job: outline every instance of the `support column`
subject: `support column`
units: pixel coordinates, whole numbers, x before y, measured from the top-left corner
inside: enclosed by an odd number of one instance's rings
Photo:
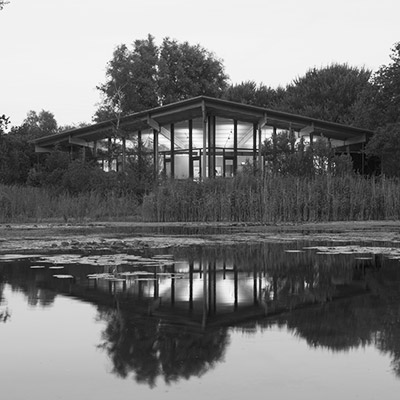
[[[212,140],[212,165],[212,173],[211,175],[214,179],[216,176],[216,118],[214,115],[212,118],[211,132]]]
[[[189,178],[192,179],[193,179],[194,175],[193,160],[193,121],[191,120],[189,120]]]
[[[215,175],[213,173],[212,158],[212,151],[213,147],[212,136],[212,118],[210,115],[208,118],[208,133],[207,131],[208,137],[208,177],[211,178]]]
[[[234,151],[233,158],[233,173],[234,177],[237,173],[238,163],[238,121],[236,120],[234,120],[234,133],[233,131],[234,137],[234,146],[233,153]]]
[[[97,141],[94,141],[93,144],[93,148],[92,153],[93,151],[93,156],[97,161],[98,149],[98,145]]]
[[[122,172],[125,172],[126,168],[126,139],[124,136],[122,139]]]
[[[206,110],[204,102],[203,101],[202,108],[203,129],[203,150],[201,166],[201,180],[205,181],[206,177],[207,154],[206,149],[207,151],[207,117]]]
[[[255,172],[256,167],[257,153],[257,123],[254,123],[253,126],[253,169]]]
[[[139,179],[141,182],[142,174],[142,135],[141,130],[139,130],[137,136],[137,152],[138,170]]]
[[[171,164],[171,179],[174,179],[175,175],[175,160],[174,145],[175,147],[174,140],[175,142],[174,135],[174,125],[172,122],[170,126],[170,131],[171,153],[170,158],[171,156],[170,166]]]
[[[226,175],[226,167],[225,152],[225,148],[223,148],[223,156],[222,154],[223,166],[222,175],[225,179]]]
[[[262,158],[263,160],[262,151],[262,128],[261,124],[259,124],[258,129],[258,166],[260,171],[262,172],[263,170],[263,165]]]
[[[365,173],[365,143],[362,143],[361,148],[361,165],[362,163],[361,170],[363,176]]]
[[[108,141],[108,145],[107,143],[108,148],[108,152],[107,156],[108,160],[108,171],[111,171],[112,165],[112,149],[111,151],[112,145],[112,140],[109,136]]]
[[[274,173],[277,172],[277,131],[276,126],[273,126],[272,139],[273,152],[272,157],[272,168]]]
[[[154,170],[154,177],[157,178],[159,169],[159,165],[158,167],[159,161],[158,142],[158,131],[157,129],[153,129],[153,150]]]

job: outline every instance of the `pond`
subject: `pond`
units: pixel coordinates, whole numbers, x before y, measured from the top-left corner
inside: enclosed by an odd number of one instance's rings
[[[0,391],[6,399],[123,399],[136,397],[142,399],[202,399],[206,397],[222,399],[241,399],[247,396],[262,396],[280,399],[338,399],[397,399],[400,387],[400,248],[374,244],[313,243],[298,241],[278,241],[265,243],[134,250],[114,254],[103,252],[34,255],[2,254],[0,258]]]

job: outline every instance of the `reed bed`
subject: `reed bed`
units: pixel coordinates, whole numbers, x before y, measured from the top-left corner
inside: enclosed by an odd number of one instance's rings
[[[104,220],[109,219],[122,220],[137,215],[138,209],[138,205],[135,198],[128,196],[118,196],[112,192],[101,193],[94,191],[73,195],[66,193],[54,193],[50,190],[41,188],[18,186],[8,186],[0,185],[0,223],[16,222],[39,222],[45,220],[61,220],[68,221],[73,220],[77,221],[90,220]]]
[[[357,175],[334,176],[325,174],[312,177],[302,177],[270,175],[262,179],[250,176],[238,176],[233,179],[213,179],[202,182],[184,181],[166,181],[145,197],[142,210],[143,220],[166,222],[173,221],[233,221],[266,223],[287,222],[341,221],[358,220],[391,220],[400,218],[400,182],[397,178],[373,177],[368,178]]]
[[[261,178],[247,173],[231,179],[210,179],[203,182],[185,181],[163,181],[151,192],[145,196],[140,207],[135,196],[117,194],[112,191],[106,192],[91,191],[75,195],[64,193],[55,193],[48,189],[29,187],[0,185],[0,223],[17,222],[38,222],[46,220],[82,221],[87,220],[133,220],[168,222],[176,221],[187,222],[257,222],[261,223],[372,220],[395,220],[400,218],[400,180],[396,178],[376,177],[368,178],[356,175],[334,176],[327,174],[310,177],[302,177],[271,175]]]

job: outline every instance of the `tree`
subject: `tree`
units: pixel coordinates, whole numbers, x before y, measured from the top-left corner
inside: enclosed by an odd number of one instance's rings
[[[194,96],[203,95],[207,95],[213,97],[220,97],[227,85],[227,79],[222,62],[211,53],[199,45],[192,46],[188,42],[180,43],[167,37],[164,39],[160,49],[160,55],[158,63],[158,76],[159,98],[161,104],[166,104],[186,99]]]
[[[27,179],[29,171],[35,160],[33,146],[27,143],[27,137],[25,129],[22,127],[13,127],[8,134],[0,135],[0,182],[6,184],[24,184]]]
[[[372,85],[369,81],[371,75],[371,71],[361,68],[350,67],[346,64],[334,64],[320,69],[315,68],[311,69],[302,77],[296,79],[287,87],[279,108],[285,111],[296,113],[319,119],[346,124],[353,125],[357,119],[355,112],[359,107],[360,95]]]
[[[389,65],[382,65],[372,78],[372,82],[375,88],[375,102],[380,114],[380,127],[388,123],[390,124],[400,122],[400,45],[400,41],[394,45],[390,57],[392,61]]]
[[[0,10],[2,10],[6,4],[9,4],[9,1],[4,0],[0,0]]]
[[[27,113],[27,116],[24,120],[22,125],[25,127],[29,139],[33,139],[57,133],[58,131],[58,125],[56,120],[54,116],[51,112],[43,110],[38,113],[32,110]]]
[[[6,133],[5,132],[10,121],[9,122],[9,117],[6,117],[4,113],[3,115],[0,116],[0,135],[4,133]]]
[[[230,101],[238,102],[267,108],[276,108],[282,100],[285,90],[281,87],[274,89],[263,84],[257,85],[255,81],[246,81],[239,84],[230,85],[225,91],[223,95],[224,98]]]
[[[198,45],[192,46],[188,42],[180,43],[165,37],[161,46],[156,46],[153,36],[148,35],[147,39],[135,41],[131,50],[124,44],[117,47],[113,54],[113,59],[107,64],[106,82],[98,86],[102,96],[102,100],[94,118],[97,122],[107,119],[115,118],[115,108],[120,106],[122,115],[143,110],[198,95],[220,96],[227,85],[227,80],[222,63],[211,53]]]
[[[381,164],[381,173],[390,176],[400,176],[399,162],[400,148],[400,122],[396,123],[388,124],[377,129],[377,131],[368,143],[366,147],[366,154],[370,157],[379,157]]]
[[[157,82],[156,73],[157,75],[158,50],[153,36],[149,35],[146,40],[136,40],[133,45],[133,49],[129,50],[125,44],[118,46],[114,51],[112,60],[107,64],[106,78],[106,82],[96,87],[102,93],[102,101],[94,119],[97,121],[114,118],[114,111],[115,107],[120,107],[123,114],[130,112],[135,112],[158,106]]]
[[[27,181],[33,167],[37,162],[37,156],[35,153],[33,144],[29,142],[36,138],[56,133],[58,132],[58,126],[53,114],[48,111],[42,110],[41,112],[29,111],[22,125],[18,127],[12,127],[9,133],[5,134],[5,128],[10,120],[3,115],[0,119],[0,149],[0,182],[7,184],[25,184]]]
[[[378,127],[375,134],[366,147],[366,152],[369,157],[378,157],[381,162],[381,172],[386,175],[391,176],[400,176],[398,165],[398,160],[400,156],[400,53],[400,41],[394,45],[390,57],[392,62],[387,65],[382,65],[372,78],[372,84],[373,88],[369,94],[371,106],[367,110],[368,114],[373,116],[374,128]]]

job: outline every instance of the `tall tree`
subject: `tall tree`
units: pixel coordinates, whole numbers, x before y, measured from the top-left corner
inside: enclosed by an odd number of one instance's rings
[[[117,47],[114,52],[112,60],[108,63],[106,73],[106,82],[97,87],[100,91],[102,95],[102,102],[94,118],[98,121],[115,117],[115,109],[118,108],[124,113],[135,111],[140,111],[157,106],[158,102],[157,87],[157,76],[158,48],[155,43],[153,36],[148,35],[147,39],[134,41],[132,51],[124,44]]]
[[[387,65],[383,65],[374,74],[372,78],[373,88],[370,93],[370,100],[371,108],[366,110],[374,117],[374,128],[378,127],[373,137],[367,145],[366,150],[367,154],[371,157],[378,157],[381,163],[381,172],[386,175],[391,176],[400,176],[398,165],[398,161],[400,156],[400,41],[392,48],[390,57],[392,61]]]
[[[160,49],[160,56],[158,64],[158,80],[160,103],[166,104],[199,95],[206,95],[214,97],[220,97],[227,85],[227,79],[222,62],[211,53],[199,45],[191,45],[187,42],[179,43],[175,40],[169,38],[165,38]]]
[[[10,131],[6,135],[1,125],[6,125],[9,119],[4,116],[0,118],[0,133],[0,182],[7,184],[26,184],[32,166],[38,161],[34,151],[34,147],[29,141],[39,137],[50,135],[58,132],[58,126],[53,114],[48,111],[43,110],[38,113],[34,111],[29,111],[22,125],[17,127],[12,127]]]
[[[54,134],[58,132],[58,125],[53,113],[48,111],[42,110],[38,113],[32,110],[27,113],[27,115],[22,124],[25,128],[26,132],[30,139],[37,138]]]
[[[305,75],[294,80],[291,84],[287,86],[285,95],[280,107],[283,110],[333,122],[348,124],[353,125],[357,119],[355,114],[356,106],[360,100],[361,93],[372,85],[369,81],[372,72],[363,68],[359,68],[351,67],[346,64],[333,64],[321,69],[314,68],[309,70]]]
[[[0,0],[0,10],[2,10],[6,4],[9,4],[9,1],[4,0]]]
[[[118,46],[114,52],[112,60],[108,63],[105,83],[98,86],[102,96],[101,104],[94,117],[96,121],[115,118],[115,111],[119,106],[123,115],[131,112],[135,112],[202,94],[219,97],[227,85],[227,79],[222,62],[211,53],[198,45],[193,46],[186,42],[180,43],[165,37],[161,46],[156,46],[153,36],[148,35],[147,39],[135,41],[131,50],[125,45]]]
[[[381,126],[388,123],[395,123],[400,122],[400,41],[393,46],[390,57],[392,62],[387,65],[382,65],[372,78],[372,82],[376,90],[375,93],[375,102],[380,114],[380,124]]]
[[[281,103],[285,90],[281,87],[274,89],[263,84],[257,85],[256,81],[246,81],[239,84],[230,85],[224,92],[223,97],[228,100],[262,107],[269,108],[276,108]]]

